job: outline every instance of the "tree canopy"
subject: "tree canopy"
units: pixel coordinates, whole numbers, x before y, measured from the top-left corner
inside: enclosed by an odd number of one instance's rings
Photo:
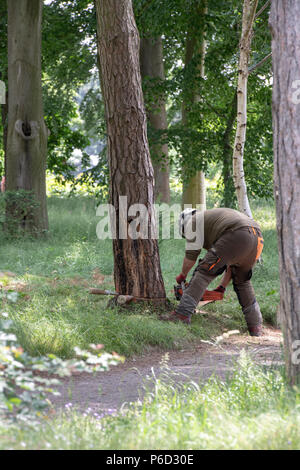
[[[204,169],[208,178],[215,178],[221,203],[234,207],[236,203],[232,179],[232,149],[236,118],[236,95],[238,60],[238,48],[241,29],[242,1],[211,0],[204,21],[195,13],[201,4],[201,0],[171,0],[167,2],[159,0],[134,0],[134,12],[141,37],[162,37],[165,80],[146,77],[143,84],[145,101],[149,110],[162,97],[166,100],[168,127],[167,132],[156,130],[148,125],[149,142],[168,142],[171,176],[183,179],[193,175],[198,170]],[[44,2],[42,32],[42,77],[45,120],[50,132],[47,163],[48,169],[63,181],[73,180],[80,170],[84,179],[99,187],[107,185],[107,167],[106,156],[101,152],[105,146],[104,108],[100,88],[97,62],[96,20],[94,2],[87,0],[63,1]],[[270,60],[262,61],[270,54],[271,46],[268,25],[269,7],[265,9],[255,20],[250,63],[248,124],[245,154],[245,174],[249,194],[253,197],[272,198],[272,172],[271,87],[272,82]],[[199,56],[195,54],[189,65],[185,67],[185,47],[188,35],[197,40],[202,20],[206,36],[205,77],[198,77]],[[1,65],[0,69],[1,77],[7,84],[6,7],[2,1],[0,27],[2,40],[0,48]],[[189,123],[184,125],[181,120],[182,102],[189,99],[192,89],[197,89],[199,100],[189,105]],[[1,161],[0,172],[4,173],[4,143],[2,130]],[[182,173],[182,160],[184,154],[185,174]],[[259,1],[258,10],[265,5],[265,1]],[[79,156],[74,165],[74,150]],[[5,116],[0,127],[5,127]]]

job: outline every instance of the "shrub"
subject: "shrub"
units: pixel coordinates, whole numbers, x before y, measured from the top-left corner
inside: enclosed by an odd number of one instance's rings
[[[0,416],[12,420],[20,419],[32,423],[51,403],[48,397],[59,393],[53,388],[59,384],[59,377],[69,376],[75,371],[92,373],[93,372],[108,370],[109,366],[118,364],[123,358],[115,354],[110,354],[103,352],[102,345],[91,345],[91,351],[84,351],[75,347],[75,358],[71,360],[63,360],[51,354],[39,357],[32,357],[18,345],[15,335],[10,333],[13,324],[12,320],[0,320]]]

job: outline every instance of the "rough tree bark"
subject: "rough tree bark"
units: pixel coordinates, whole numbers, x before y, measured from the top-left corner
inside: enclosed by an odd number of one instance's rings
[[[32,192],[38,204],[30,221],[26,221],[27,228],[36,232],[48,230],[48,220],[46,202],[46,183],[45,179],[48,132],[44,121],[42,97],[41,72],[41,27],[43,0],[18,0],[18,2],[8,0],[7,4],[8,12],[8,122],[7,147],[6,189],[13,191],[21,189]]]
[[[300,183],[299,179],[300,157],[300,17],[300,0],[272,0],[270,23],[272,34],[273,71],[274,75],[273,98],[274,163],[274,190],[276,203],[280,274],[281,285],[280,290],[280,303],[279,320],[283,328],[285,343],[287,371],[291,384],[300,383],[300,223]]]
[[[239,71],[237,92],[238,96],[237,111],[237,125],[233,155],[233,176],[238,202],[239,210],[252,218],[252,214],[248,198],[243,165],[246,136],[247,118],[247,89],[249,72],[248,68],[253,30],[253,26],[258,0],[244,0],[243,10],[242,31],[240,43],[240,48]]]
[[[147,137],[147,125],[142,93],[139,56],[139,37],[134,17],[131,0],[96,0],[97,21],[102,89],[105,105],[108,141],[108,152],[110,172],[110,201],[116,211],[116,237],[113,241],[114,261],[114,276],[116,290],[120,293],[164,302],[166,297],[161,271],[157,240],[149,238],[145,239],[139,238],[134,240],[130,236],[126,236],[133,218],[126,215],[125,222],[126,233],[123,240],[120,236],[120,201],[119,196],[127,196],[128,206],[135,204],[143,204],[147,209],[149,234],[154,220],[154,179]]]
[[[205,56],[206,50],[205,27],[205,16],[207,13],[207,0],[202,0],[197,8],[194,9],[193,14],[197,15],[200,21],[199,27],[200,31],[195,29],[194,19],[193,21],[193,25],[188,32],[186,43],[185,60],[185,67],[189,66],[195,55],[199,55],[200,59],[198,66],[199,77],[203,78],[205,73]],[[188,179],[184,184],[183,188],[182,205],[191,205],[195,208],[197,204],[201,204],[205,209],[206,205],[206,190],[205,175],[203,171],[197,171],[195,175]],[[189,125],[189,109],[190,105],[199,102],[201,97],[200,98],[198,90],[196,87],[193,91],[193,95],[190,103],[184,100],[182,106],[182,123],[185,127]],[[184,164],[183,167],[183,176],[185,172]]]
[[[140,54],[141,62],[141,70],[142,78],[148,77],[152,79],[158,79],[164,82],[165,78],[163,55],[163,42],[161,37],[155,38],[141,38],[141,50]],[[158,143],[150,146],[150,150],[154,169],[155,183],[155,198],[162,202],[169,203],[170,199],[169,173],[168,152],[168,143]],[[166,104],[164,99],[160,98],[154,106],[150,104],[150,110],[148,113],[148,119],[151,127],[156,130],[161,131],[165,131],[168,126],[167,121]]]

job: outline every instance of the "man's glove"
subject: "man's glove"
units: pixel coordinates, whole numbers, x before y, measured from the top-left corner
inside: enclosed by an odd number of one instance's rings
[[[226,288],[225,288],[221,285],[219,285],[215,290],[214,288],[214,292],[219,292],[224,294],[226,290]]]
[[[182,284],[181,283],[186,281],[186,276],[185,276],[181,273],[176,277],[176,281],[178,284]]]

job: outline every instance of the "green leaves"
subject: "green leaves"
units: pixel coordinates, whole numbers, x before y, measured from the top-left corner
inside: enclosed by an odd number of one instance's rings
[[[75,167],[69,162],[75,150],[82,151],[90,144],[90,139],[81,123],[81,115],[77,95],[78,90],[85,84],[89,82],[92,76],[98,73],[96,69],[96,27],[93,2],[85,0],[78,0],[71,2],[63,2],[56,0],[44,6],[43,15],[43,89],[45,116],[46,124],[50,131],[48,142],[48,169],[56,175],[61,176],[70,181],[74,181]],[[99,122],[99,112],[96,118]]]
[[[102,352],[102,347],[91,345],[92,352],[75,348],[75,358],[71,360],[64,360],[52,355],[37,357],[31,357],[18,345],[15,335],[9,332],[15,326],[11,320],[0,320],[0,416],[13,420],[20,419],[29,423],[33,424],[40,413],[50,406],[49,395],[55,395],[59,393],[51,387],[59,385],[59,381],[53,375],[61,377],[69,376],[75,371],[89,373],[106,370],[112,365],[116,365],[124,359],[116,354],[110,354]],[[39,374],[46,373],[46,377]]]
[[[238,47],[240,35],[242,2],[238,0],[210,0],[203,24],[202,15],[198,14],[203,4],[201,0],[133,0],[135,16],[141,37],[163,37],[166,80],[145,79],[144,84],[145,103],[153,110],[162,96],[167,102],[169,128],[167,133],[160,134],[149,128],[150,144],[167,139],[173,172],[181,177],[182,162],[186,168],[184,177],[188,178],[200,169],[213,172],[218,168],[220,196],[232,193],[232,180],[226,177],[228,162],[224,160],[233,153],[229,147],[233,145],[234,124],[226,144],[224,138],[231,113],[237,79]],[[104,108],[98,77],[97,56],[96,21],[93,0],[60,1],[54,0],[43,8],[43,45],[42,50],[43,72],[43,91],[45,119],[51,133],[48,142],[48,170],[65,180],[74,182],[76,170],[70,159],[76,149],[84,154],[79,166],[83,170],[82,181],[98,188],[102,198],[107,192],[108,172],[106,159],[101,154],[98,164],[94,168],[87,164],[84,152],[97,155],[105,145],[106,133],[104,118]],[[249,106],[247,136],[245,152],[245,174],[250,196],[269,198],[273,196],[272,183],[273,161],[271,103],[271,69],[269,61],[249,75]],[[270,52],[270,34],[268,24],[268,8],[255,22],[255,34],[252,42],[251,65],[256,64]],[[186,45],[188,36],[197,40],[203,26],[206,32],[205,78],[199,78],[200,54],[195,54],[188,67],[184,67]],[[2,41],[0,45],[0,79],[5,80],[7,66],[6,25],[6,5],[3,1],[0,8],[0,30]],[[189,101],[189,125],[181,125],[183,100]],[[198,103],[192,103],[191,96],[195,88],[200,98]],[[3,173],[3,151],[0,149],[0,173]]]
[[[215,174],[217,168],[219,195],[234,205],[235,196],[231,176],[233,139],[236,115],[231,126],[233,101],[236,90],[238,67],[238,48],[240,35],[242,2],[238,0],[230,2],[223,0],[212,0],[208,2],[208,8],[204,23],[206,34],[205,79],[199,77],[200,54],[195,53],[185,68],[185,53],[187,41],[195,41],[196,47],[202,27],[200,15],[195,13],[202,5],[202,0],[171,0],[170,2],[137,0],[133,3],[141,36],[154,37],[159,35],[163,37],[166,80],[162,82],[148,79],[144,80],[144,91],[148,105],[155,106],[161,96],[167,97],[169,129],[167,134],[173,168],[180,177],[189,179],[196,171],[202,169]],[[272,176],[273,166],[270,67],[270,60],[249,76],[249,106],[247,136],[245,155],[245,174],[250,196],[272,198]],[[252,44],[251,63],[257,63],[270,52],[270,35],[268,25],[268,9],[256,20],[255,33]],[[184,126],[181,121],[183,100],[188,104],[188,123]],[[149,133],[150,141],[157,142],[161,137],[150,128]],[[194,104],[193,97],[195,89],[200,100]],[[184,162],[184,176],[180,173]]]

